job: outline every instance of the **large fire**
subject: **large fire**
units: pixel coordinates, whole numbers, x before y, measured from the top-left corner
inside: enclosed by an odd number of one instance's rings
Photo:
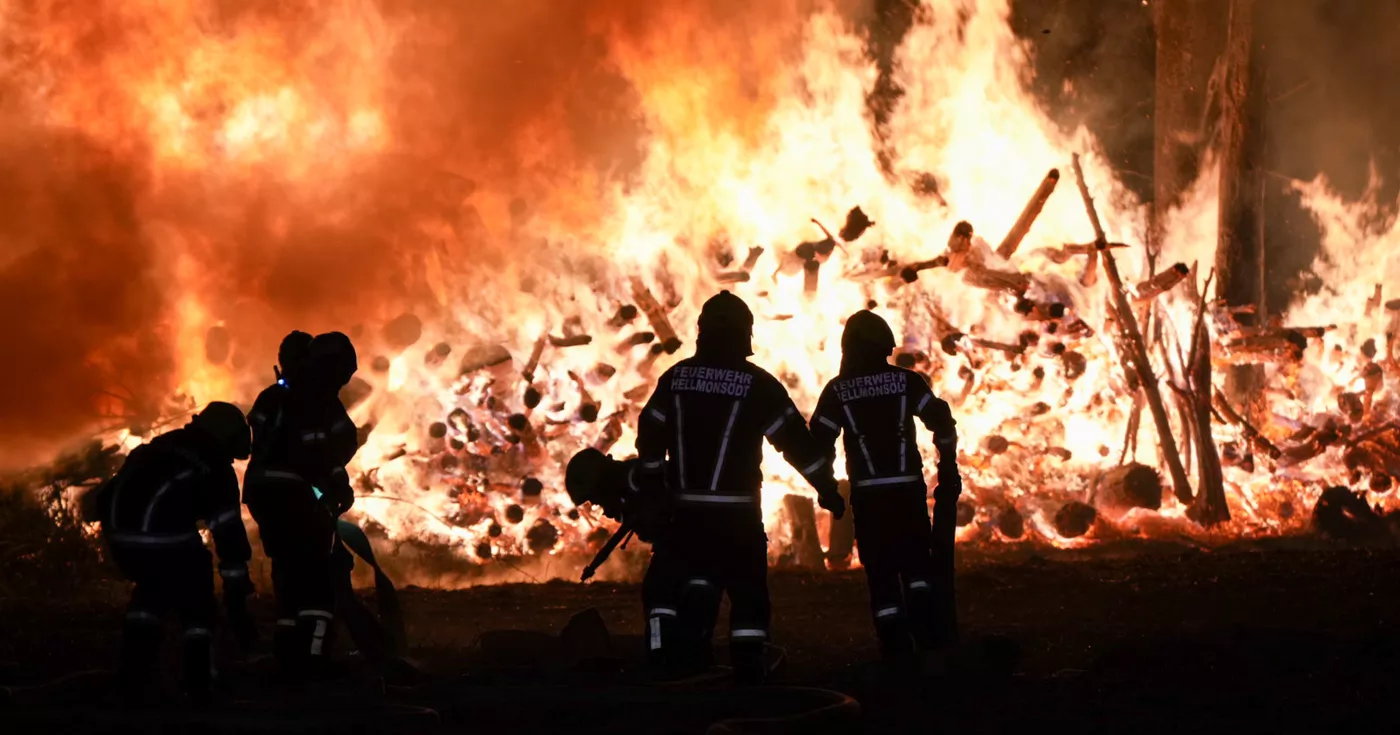
[[[1108,281],[1083,279],[1093,233],[1069,163],[1077,153],[1127,283],[1147,281],[1147,211],[1120,186],[1087,130],[1062,131],[1027,91],[1028,51],[1010,30],[1008,1],[928,0],[897,53],[896,80],[905,92],[876,140],[865,100],[877,76],[847,9],[827,2],[523,3],[510,12],[421,2],[222,3],[211,0],[76,3],[0,1],[3,159],[27,197],[0,216],[0,268],[29,269],[32,252],[58,248],[57,271],[85,275],[60,287],[107,328],[63,337],[65,323],[13,328],[47,371],[73,379],[16,389],[5,410],[42,418],[42,439],[96,432],[130,447],[209,399],[249,400],[268,381],[277,338],[289,328],[350,330],[362,357],[352,412],[367,438],[352,468],[362,493],[354,515],[389,538],[450,548],[467,561],[576,556],[597,544],[598,516],[572,507],[561,484],[563,462],[589,444],[626,456],[639,408],[662,369],[690,351],[699,304],[721,287],[736,291],[755,308],[755,361],[780,377],[806,412],[837,367],[843,318],[871,304],[904,336],[901,355],[955,406],[968,499],[977,512],[959,531],[967,542],[1078,545],[1113,535],[1189,534],[1234,537],[1297,530],[1321,488],[1338,483],[1386,495],[1367,464],[1346,463],[1347,443],[1321,444],[1307,428],[1352,418],[1353,437],[1394,417],[1391,311],[1372,298],[1400,232],[1366,229],[1373,206],[1344,204],[1321,180],[1298,187],[1326,233],[1322,291],[1291,304],[1282,324],[1313,328],[1300,359],[1268,359],[1263,434],[1284,449],[1278,460],[1256,453],[1237,426],[1217,421],[1231,521],[1207,532],[1168,494],[1159,510],[1103,508],[1093,532],[1069,539],[1052,519],[1069,501],[1091,501],[1101,476],[1126,458],[1164,469],[1151,419],[1138,409],[1108,322]],[[1154,269],[1195,265],[1193,275],[1140,307],[1161,326],[1151,354],[1170,403],[1197,310],[1191,283],[1203,284],[1216,246],[1215,174],[1211,166],[1167,222]],[[764,505],[777,555],[791,532],[784,496],[811,494],[797,475],[770,451]],[[994,250],[1051,168],[1063,176],[1024,240],[1008,260]],[[876,225],[849,243],[832,236],[857,204]],[[973,225],[971,249],[935,266],[962,221]],[[1207,322],[1222,363],[1235,329],[1219,314]],[[1017,539],[1003,521],[1010,508],[1026,520]],[[8,416],[3,431],[28,453],[19,428]],[[92,405],[114,415],[113,424],[93,425]],[[1400,457],[1374,441],[1368,456]],[[49,347],[70,337],[79,349]]]

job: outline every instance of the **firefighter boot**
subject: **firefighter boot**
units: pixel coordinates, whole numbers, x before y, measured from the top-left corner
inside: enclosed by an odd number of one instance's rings
[[[119,668],[119,679],[123,698],[130,704],[139,705],[150,703],[155,693],[155,671],[162,638],[162,622],[158,616],[145,612],[133,611],[128,614],[123,628]]]

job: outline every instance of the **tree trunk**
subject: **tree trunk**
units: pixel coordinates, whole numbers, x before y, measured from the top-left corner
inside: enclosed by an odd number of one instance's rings
[[[1204,122],[1210,102],[1209,87],[1216,61],[1224,49],[1228,14],[1227,0],[1157,0],[1153,3],[1156,46],[1154,105],[1154,188],[1153,224],[1148,245],[1155,251],[1159,247],[1162,223],[1166,213],[1179,203],[1183,192],[1198,178],[1201,153],[1207,143]]]
[[[1262,159],[1264,151],[1263,125],[1265,104],[1257,44],[1254,33],[1255,0],[1231,0],[1229,30],[1221,87],[1221,149],[1219,195],[1219,231],[1216,257],[1217,295],[1231,306],[1255,306],[1255,324],[1260,324],[1264,313],[1264,251],[1262,233]],[[1254,404],[1262,377],[1262,370],[1255,366],[1234,366],[1227,370],[1225,389],[1227,397],[1237,404],[1249,406]]]

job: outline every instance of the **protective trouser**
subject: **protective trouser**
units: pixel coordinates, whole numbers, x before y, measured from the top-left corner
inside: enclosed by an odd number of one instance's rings
[[[208,692],[215,677],[213,655],[213,631],[217,608],[210,554],[202,548],[197,547],[185,549],[128,551],[118,554],[118,563],[125,576],[135,583],[128,607],[123,632],[120,659],[120,680],[130,693],[139,697],[153,681],[162,643],[165,619],[172,611],[177,615],[182,629],[183,685],[187,692],[198,695]]]
[[[932,535],[924,487],[920,482],[902,485],[878,487],[854,493],[852,500],[856,541],[861,563],[866,573],[874,622],[883,655],[892,656],[910,652],[915,644],[926,649],[939,645],[939,597],[943,597],[932,553]]]
[[[653,674],[668,675],[675,671],[679,663],[675,656],[678,639],[679,610],[681,595],[680,567],[673,547],[660,540],[653,544],[653,554],[642,583],[642,598],[645,626],[644,636],[647,663]]]
[[[326,509],[315,501],[309,485],[304,485],[305,493],[286,483],[275,492],[259,493],[260,501],[249,503],[249,509],[258,525],[264,550],[272,562],[273,587],[278,611],[277,629],[274,640],[275,652],[284,671],[296,677],[315,677],[325,672],[334,639],[337,577],[344,562],[336,557],[338,546],[334,520]]]
[[[691,665],[703,660],[709,649],[709,641],[721,597],[728,593],[731,605],[730,628],[730,659],[737,680],[743,683],[758,683],[765,677],[764,652],[769,636],[771,608],[767,583],[767,538],[760,518],[753,508],[699,508],[684,508],[678,514],[667,542],[675,543],[683,582],[679,621],[685,660]]]

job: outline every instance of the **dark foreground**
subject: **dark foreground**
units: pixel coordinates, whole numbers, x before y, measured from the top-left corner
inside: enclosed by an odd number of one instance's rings
[[[965,643],[948,676],[901,684],[880,678],[871,665],[875,653],[860,574],[773,575],[776,641],[786,652],[777,683],[839,691],[860,702],[858,716],[837,708],[807,721],[731,722],[730,731],[1109,732],[1395,732],[1400,714],[1392,703],[1400,681],[1400,550],[1296,550],[1143,553],[1085,560],[1028,557],[970,562],[960,573],[960,604]],[[634,587],[552,583],[440,591],[412,589],[403,592],[414,661],[423,675],[324,696],[312,704],[279,695],[263,664],[228,665],[224,674],[233,701],[209,716],[170,711],[145,717],[167,731],[232,732],[700,732],[725,718],[791,715],[840,702],[830,694],[789,690],[736,695],[713,683],[662,691],[629,683],[625,659],[639,644],[640,616]],[[111,598],[93,601],[7,600],[0,603],[0,674],[11,685],[48,681],[64,673],[109,667],[121,614],[120,603]],[[14,689],[8,704],[0,705],[0,731],[130,731],[138,720],[96,702],[103,677],[90,674],[47,689]],[[575,613],[595,607],[612,635],[612,646],[580,665],[542,635],[488,633],[504,629],[558,633]]]

